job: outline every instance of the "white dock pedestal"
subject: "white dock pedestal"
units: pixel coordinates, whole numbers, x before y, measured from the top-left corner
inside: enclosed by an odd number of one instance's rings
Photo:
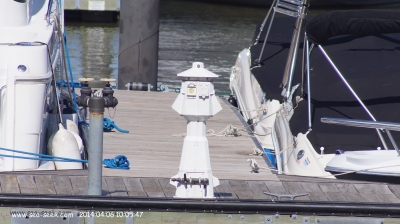
[[[213,188],[219,185],[219,180],[212,175],[209,152],[208,141],[206,137],[206,120],[213,116],[222,109],[215,95],[214,87],[211,81],[219,76],[205,69],[203,63],[199,62],[194,62],[192,68],[184,72],[178,74],[179,77],[183,78],[181,91],[174,103],[171,107],[187,120],[187,134],[184,140],[179,170],[178,174],[171,178],[170,183],[177,187],[175,197],[184,198],[214,198],[214,193]]]

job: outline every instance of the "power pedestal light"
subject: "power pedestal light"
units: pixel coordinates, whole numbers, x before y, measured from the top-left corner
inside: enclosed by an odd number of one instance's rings
[[[175,197],[182,198],[214,198],[214,193],[213,188],[219,185],[219,180],[212,175],[209,152],[208,141],[206,137],[206,120],[218,113],[222,109],[215,95],[214,87],[211,81],[219,76],[205,69],[203,63],[199,62],[194,62],[192,68],[176,75],[182,79],[181,92],[171,107],[187,120],[187,134],[184,140],[179,170],[178,174],[170,179],[170,183],[177,187]]]

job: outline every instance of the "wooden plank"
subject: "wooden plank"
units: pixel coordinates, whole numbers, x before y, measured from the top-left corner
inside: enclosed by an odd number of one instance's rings
[[[20,193],[23,194],[39,194],[38,189],[36,188],[20,188]]]
[[[321,190],[325,195],[329,201],[336,202],[345,202],[347,201],[345,197],[343,195],[338,188],[335,183],[318,183],[319,187]]]
[[[392,184],[388,185],[388,187],[393,194],[398,198],[400,198],[400,185],[397,185]]]
[[[2,193],[20,193],[19,186],[17,179],[15,175],[11,175],[7,174],[8,175],[0,175],[0,180]]]
[[[147,195],[145,191],[144,190],[139,178],[124,177],[123,179],[128,195],[134,197],[147,197]]]
[[[287,191],[290,195],[295,195],[307,193],[303,188],[299,182],[282,182],[283,185]],[[309,196],[299,196],[301,197],[297,197],[293,200],[298,200],[309,201],[311,200]]]
[[[364,199],[368,202],[382,202],[386,203],[390,202],[394,202],[394,203],[399,201],[399,199],[394,195],[386,184],[354,184],[354,186]]]
[[[105,196],[111,196],[109,188],[107,183],[104,177],[102,179],[102,195]]]
[[[54,183],[55,189],[58,195],[74,195],[74,193],[69,176],[52,176],[52,179]]]
[[[49,194],[53,195],[58,193],[56,191],[55,188],[54,183],[51,176],[43,175],[35,175],[35,180],[37,189],[39,194]]]
[[[171,198],[175,196],[176,191],[176,187],[170,184],[170,179],[168,178],[161,178],[158,180],[163,191],[166,197]]]
[[[352,184],[359,193],[372,194],[390,194],[392,193],[386,184]]]
[[[318,184],[316,183],[300,183],[300,184],[305,191],[307,194],[308,192],[308,197],[309,197],[311,201],[329,201],[329,200],[324,193],[320,188]]]
[[[354,188],[353,184],[343,183],[340,183],[336,184],[336,185],[340,192],[345,193],[355,193],[353,194],[359,193],[355,187]]]
[[[21,194],[38,194],[38,190],[37,190],[35,181],[33,175],[17,175],[16,177],[19,185]]]
[[[268,190],[267,192],[275,194],[288,194],[287,190],[285,188],[282,183],[283,182],[269,181],[264,181],[265,185],[266,185]]]
[[[384,203],[388,203],[386,204],[393,203],[400,203],[400,200],[396,195],[392,194],[381,194],[380,196]]]
[[[214,189],[215,192],[214,193],[216,197],[223,198],[237,199],[238,198],[237,196],[230,185],[228,180],[220,180],[220,185],[216,186]]]
[[[106,183],[108,187],[109,194],[112,196],[128,196],[123,179],[124,178],[118,177],[104,177]]]
[[[334,202],[347,202],[347,200],[345,196],[344,197],[343,193],[339,192],[326,192],[325,194],[329,201]]]
[[[270,196],[269,196],[263,193],[269,191],[267,187],[263,181],[247,181],[248,186],[249,186],[253,193],[255,198],[258,199],[270,199]]]
[[[144,190],[150,198],[151,197],[165,197],[165,195],[159,183],[157,178],[141,178],[140,180],[142,184]]]
[[[340,183],[335,185],[339,188],[339,190],[343,195],[346,199],[347,201],[352,202],[366,202],[365,200],[352,184],[346,183]]]
[[[335,183],[318,183],[318,185],[321,190],[321,191],[326,192],[334,192],[339,193],[340,191],[336,185]]]
[[[21,188],[36,188],[36,184],[33,175],[17,175],[16,178],[18,183]]]
[[[87,177],[85,176],[69,176],[70,178],[71,183],[74,194],[75,195],[87,195],[87,190],[88,186]]]
[[[254,199],[256,198],[253,193],[250,187],[248,186],[246,181],[240,180],[230,180],[229,183],[231,187],[239,199]]]
[[[375,189],[374,185],[370,184],[353,184],[354,187],[360,194],[365,200],[367,202],[384,202],[382,198],[380,197],[379,192]]]

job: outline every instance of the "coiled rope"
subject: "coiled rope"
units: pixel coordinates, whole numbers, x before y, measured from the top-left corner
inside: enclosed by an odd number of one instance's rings
[[[128,130],[124,130],[118,127],[114,122],[115,121],[112,121],[108,118],[104,118],[103,121],[103,131],[106,132],[111,132],[114,128],[120,132],[123,133],[129,133],[129,131]]]
[[[119,155],[112,159],[105,159],[103,160],[103,164],[104,164],[106,168],[123,169],[124,169],[128,170],[129,168],[130,163],[127,158],[128,157],[121,155]]]

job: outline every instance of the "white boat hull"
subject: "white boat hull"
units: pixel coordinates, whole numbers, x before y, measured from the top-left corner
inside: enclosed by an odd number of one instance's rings
[[[325,170],[338,173],[349,173],[369,175],[392,176],[400,177],[400,157],[396,150],[368,150],[366,151],[347,151],[342,154],[336,155],[326,166]]]
[[[308,140],[306,134],[301,133],[294,137],[288,124],[293,113],[293,108],[287,104],[281,104],[276,100],[264,100],[264,94],[259,84],[250,69],[250,61],[251,57],[249,49],[244,49],[238,56],[236,63],[232,70],[230,81],[231,88],[234,92],[237,98],[238,104],[245,119],[250,120],[254,123],[254,132],[256,137],[265,151],[271,151],[274,155],[275,159],[269,158],[272,164],[276,166],[278,173],[283,174],[318,177],[334,178],[330,173],[323,171],[327,163],[334,155],[333,154],[321,155],[316,152]],[[296,157],[301,150],[303,153],[301,158]]]
[[[52,17],[44,17],[49,15],[48,10],[49,2],[54,0],[28,1],[24,3],[13,1],[0,1],[0,148],[21,151],[27,153],[46,154],[47,139],[46,134],[50,122],[49,113],[57,110],[54,87],[52,83],[55,76],[56,67],[61,63],[61,34],[63,19],[54,19],[62,14],[62,9],[54,5],[51,9]],[[35,170],[41,165],[37,155],[30,155],[7,150],[0,150],[1,171]],[[31,157],[35,159],[23,159],[17,157]],[[51,168],[55,166],[49,165],[45,167]],[[55,0],[52,4],[58,4]]]

